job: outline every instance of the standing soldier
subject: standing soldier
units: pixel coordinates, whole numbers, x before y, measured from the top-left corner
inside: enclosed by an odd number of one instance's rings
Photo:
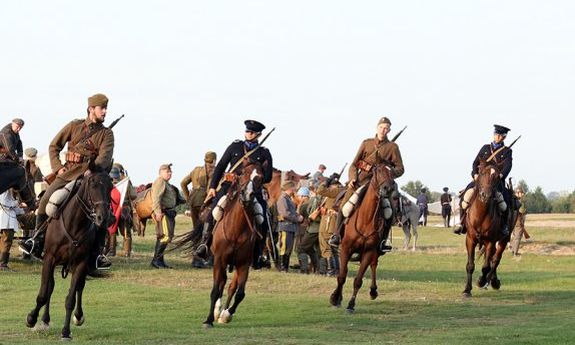
[[[419,217],[421,220],[423,217],[422,224],[423,226],[427,226],[428,208],[428,198],[426,192],[427,192],[426,188],[422,188],[417,198],[417,203],[420,212]]]
[[[338,210],[335,208],[336,198],[346,189],[339,181],[339,174],[335,173],[318,186],[317,194],[325,198],[320,206],[321,219],[319,229],[320,268],[319,270],[322,275],[327,269],[327,275],[332,276],[336,275],[339,263],[337,257],[339,243],[330,243],[330,239],[334,237],[334,232],[336,231]]]
[[[298,230],[298,226],[304,220],[303,216],[297,213],[296,206],[292,198],[294,195],[296,186],[293,181],[287,181],[282,186],[282,193],[276,204],[277,205],[278,219],[278,229],[280,236],[278,245],[280,258],[279,263],[280,267],[280,271],[288,272],[290,258],[294,245],[295,235]]]
[[[265,184],[271,182],[273,171],[273,164],[272,157],[268,149],[262,146],[258,141],[265,127],[262,123],[254,120],[245,120],[245,140],[237,140],[228,146],[221,159],[215,167],[213,176],[209,185],[210,187],[207,194],[206,201],[212,200],[212,208],[216,205],[219,199],[226,194],[233,178],[233,174],[238,174],[241,168],[241,160],[247,159],[251,162],[261,164],[264,176],[263,183]],[[263,262],[262,253],[269,227],[268,217],[264,217],[264,222],[258,227],[261,237],[257,237],[254,249],[255,250],[253,264],[254,269],[258,269],[262,267]],[[210,211],[207,220],[204,226],[201,244],[197,247],[195,255],[207,260],[208,252],[208,245],[210,241],[215,222]],[[267,203],[262,193],[256,193],[255,197],[261,205],[263,209],[263,214],[267,215]],[[221,184],[219,191],[216,191],[222,177],[224,180]],[[224,172],[229,165],[232,171]]]
[[[215,152],[209,151],[205,153],[204,161],[204,165],[195,167],[190,173],[183,178],[180,185],[185,198],[189,204],[192,221],[192,226],[195,227],[199,224],[199,217],[201,208],[207,195],[208,184],[213,174],[217,156]],[[190,183],[193,185],[191,191],[187,188]]]
[[[48,219],[46,208],[51,195],[57,190],[63,187],[68,183],[82,176],[89,176],[93,169],[100,171],[109,171],[111,167],[114,145],[114,136],[112,130],[103,125],[107,112],[108,98],[102,94],[96,94],[88,98],[87,118],[70,121],[54,138],[48,147],[52,170],[56,176],[41,198],[37,212],[36,227],[34,237],[19,243],[23,252],[32,254],[40,258],[42,254],[44,242],[44,235],[45,223]],[[104,255],[99,255],[105,240],[106,226],[96,232],[96,238],[94,252],[96,258],[96,268],[109,268],[111,264]],[[66,156],[66,163],[62,165],[59,155],[66,145],[68,149]]]
[[[9,269],[8,265],[11,248],[15,232],[19,230],[17,218],[18,215],[24,214],[24,211],[19,206],[18,202],[14,197],[12,188],[0,194],[0,271]]]
[[[312,179],[311,183],[316,189],[320,182],[321,182],[326,179],[325,178],[323,174],[327,168],[326,167],[324,164],[320,164],[317,171],[312,175]]]
[[[24,150],[25,158],[25,165],[28,170],[33,178],[35,183],[41,183],[44,181],[44,177],[40,169],[36,164],[37,153],[37,149],[33,148],[34,147],[29,147]]]
[[[475,181],[478,177],[480,161],[491,159],[500,167],[500,182],[497,188],[498,192],[496,196],[500,201],[504,201],[507,206],[510,205],[511,196],[504,184],[506,179],[512,168],[512,149],[504,145],[504,141],[510,129],[500,125],[494,125],[493,141],[489,144],[484,145],[480,150],[475,159],[472,166],[472,174],[473,180],[466,188],[464,192],[460,207],[461,216],[460,217],[460,227],[454,230],[454,234],[462,234],[466,233],[465,223],[466,209],[471,201],[475,185]],[[508,218],[508,208],[503,213],[504,225],[502,228],[503,235],[509,235]]]
[[[377,124],[375,137],[366,139],[362,142],[357,153],[352,162],[348,172],[349,178],[348,190],[343,200],[341,205],[345,204],[353,194],[355,190],[367,183],[371,180],[373,166],[384,163],[388,164],[393,179],[399,178],[404,172],[404,166],[398,145],[394,142],[389,140],[387,136],[391,127],[391,121],[386,117],[382,117]],[[339,244],[343,233],[345,220],[341,210],[338,214],[337,225],[337,229],[330,240],[331,245]],[[391,202],[394,208],[396,219],[401,223],[401,216],[399,202],[399,194],[395,185],[396,191],[393,196]],[[387,245],[386,241],[389,234],[382,235],[380,246],[380,251],[385,252],[392,250],[391,246]]]
[[[12,122],[3,127],[0,131],[0,162],[6,162],[21,163],[23,160],[23,152],[22,143],[19,134],[24,125],[24,121],[18,118],[14,118]]]
[[[442,209],[442,215],[444,222],[444,227],[449,228],[450,226],[450,221],[452,209],[451,205],[452,199],[451,195],[448,192],[448,187],[444,187],[443,189],[444,193],[441,195],[440,200],[441,205]]]
[[[525,196],[524,190],[520,187],[515,188],[515,195],[521,204],[518,211],[517,220],[516,226],[513,232],[513,239],[510,246],[513,256],[520,256],[519,247],[522,237],[525,237],[526,240],[530,238],[529,234],[527,232],[525,227],[526,213],[526,209],[523,201],[523,197]]]
[[[298,252],[298,258],[300,262],[300,269],[302,273],[309,273],[308,256],[309,256],[314,273],[318,273],[319,269],[318,245],[319,245],[318,237],[321,218],[320,209],[322,197],[316,194],[313,186],[310,186],[309,191],[309,199],[300,205],[300,214],[304,217],[305,231],[299,245]],[[303,192],[305,194],[305,188]]]

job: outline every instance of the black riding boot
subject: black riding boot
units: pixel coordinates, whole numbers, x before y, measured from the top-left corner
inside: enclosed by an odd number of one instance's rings
[[[452,232],[459,235],[461,234],[465,234],[466,233],[465,222],[466,217],[466,213],[464,209],[460,207],[460,225]]]
[[[167,269],[172,269],[172,267],[166,264],[164,260],[164,253],[168,245],[168,243],[160,243],[158,251],[158,260],[157,260],[160,265],[160,267]]]
[[[298,259],[300,267],[300,273],[305,274],[309,274],[309,264],[308,255],[304,253],[300,253],[299,255],[298,253]]]
[[[36,217],[36,228],[32,237],[27,239],[23,239],[19,241],[19,247],[24,254],[28,254],[40,259],[42,258],[42,254],[44,247],[45,232],[46,226],[43,225],[47,221],[48,217],[46,214],[38,214]]]
[[[207,221],[209,222],[204,223],[201,242],[196,249],[195,253],[193,254],[205,260],[209,259],[208,258],[209,250],[209,243],[211,239],[212,235],[213,226],[212,222]]]
[[[157,268],[161,268],[161,265],[158,260],[159,256],[160,240],[158,239],[157,238],[154,250],[154,255],[152,260],[150,264],[153,267],[159,269]]]
[[[328,241],[328,244],[331,246],[337,247],[340,243],[343,236],[345,220],[346,220],[341,211],[337,212],[336,225],[334,232]]]
[[[322,256],[319,260],[319,266],[318,271],[317,273],[321,275],[326,275],[327,271],[327,259],[323,257]]]
[[[0,270],[7,270],[9,269],[8,265],[10,253],[8,252],[4,252],[0,253]]]
[[[327,262],[327,276],[336,276],[337,274],[337,267],[336,258],[333,256],[329,258]]]
[[[108,270],[112,265],[111,261],[106,257],[104,253],[106,246],[106,241],[107,227],[100,228],[95,225],[93,226],[96,232],[96,240],[94,251],[96,258],[95,262],[96,264],[96,269],[101,270]]]
[[[388,240],[391,228],[390,228],[388,229],[387,229],[383,232],[381,241],[379,245],[379,253],[382,254],[388,252],[389,252],[392,250],[392,246],[387,244],[387,240]]]
[[[504,236],[508,236],[510,235],[509,226],[509,209],[508,209],[503,213],[502,218],[503,218],[502,235]]]

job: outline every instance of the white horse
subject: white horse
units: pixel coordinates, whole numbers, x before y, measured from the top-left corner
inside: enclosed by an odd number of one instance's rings
[[[418,206],[407,198],[402,195],[400,198],[402,209],[402,226],[404,233],[404,250],[408,250],[410,241],[413,233],[413,240],[412,251],[416,251],[416,245],[418,237],[417,229],[419,220],[420,211]]]

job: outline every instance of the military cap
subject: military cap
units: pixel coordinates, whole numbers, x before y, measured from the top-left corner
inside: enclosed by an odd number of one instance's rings
[[[162,164],[159,169],[159,171],[164,170],[171,170],[171,168],[172,164],[170,163],[165,163],[167,164]]]
[[[263,124],[257,121],[253,120],[245,120],[244,123],[246,127],[246,131],[251,131],[255,132],[260,133],[266,128]]]
[[[36,158],[37,154],[37,149],[30,147],[31,148],[27,148],[24,150],[24,154],[29,158]]]
[[[103,107],[107,107],[109,99],[103,94],[98,93],[88,98],[88,106],[91,107],[99,106]]]
[[[24,121],[20,118],[15,118],[11,121],[14,123],[20,126],[21,127],[25,126],[24,125]]]
[[[114,164],[113,162],[113,167],[116,167],[119,171],[120,173],[124,173],[125,171],[125,170],[122,164],[117,162],[115,162]]]
[[[494,127],[494,134],[507,135],[507,134],[510,130],[510,129],[504,126],[499,125],[495,124]]]
[[[327,168],[324,164],[320,164],[318,168],[318,170],[326,170]]]
[[[112,167],[110,171],[109,176],[113,179],[119,179],[120,177],[120,170],[116,167]]]
[[[209,151],[205,153],[204,161],[207,163],[213,163],[217,158],[217,157],[216,153],[212,151]]]
[[[386,117],[382,117],[378,122],[378,127],[381,124],[385,123],[390,125],[391,127],[391,121]]]
[[[447,192],[448,191],[448,187],[444,187],[443,190],[445,192]]]
[[[282,189],[285,190],[292,188],[295,188],[296,185],[295,184],[293,181],[285,181],[282,185]]]
[[[421,193],[425,193],[426,192],[426,188],[421,188]]]

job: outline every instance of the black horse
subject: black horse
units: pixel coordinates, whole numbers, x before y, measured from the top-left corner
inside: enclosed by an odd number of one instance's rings
[[[72,272],[71,286],[65,302],[66,312],[65,322],[62,331],[62,340],[71,340],[70,324],[72,311],[75,307],[74,322],[78,327],[85,322],[82,307],[82,294],[89,267],[89,260],[96,241],[96,231],[101,231],[100,228],[107,226],[110,213],[110,194],[113,186],[110,178],[105,172],[98,172],[80,180],[76,192],[63,207],[59,216],[51,219],[47,225],[41,282],[39,293],[36,300],[36,307],[28,314],[26,324],[30,328],[36,325],[40,309],[45,306],[42,323],[37,329],[42,330],[48,329],[50,320],[49,310],[50,298],[54,288],[54,270],[57,265],[63,265],[62,276],[66,277],[68,272]]]
[[[31,209],[35,209],[36,205],[36,196],[34,190],[34,180],[29,170],[24,168],[24,167],[15,163],[3,162],[0,165],[0,194],[13,187],[18,193],[21,201],[26,203],[27,206]]]

